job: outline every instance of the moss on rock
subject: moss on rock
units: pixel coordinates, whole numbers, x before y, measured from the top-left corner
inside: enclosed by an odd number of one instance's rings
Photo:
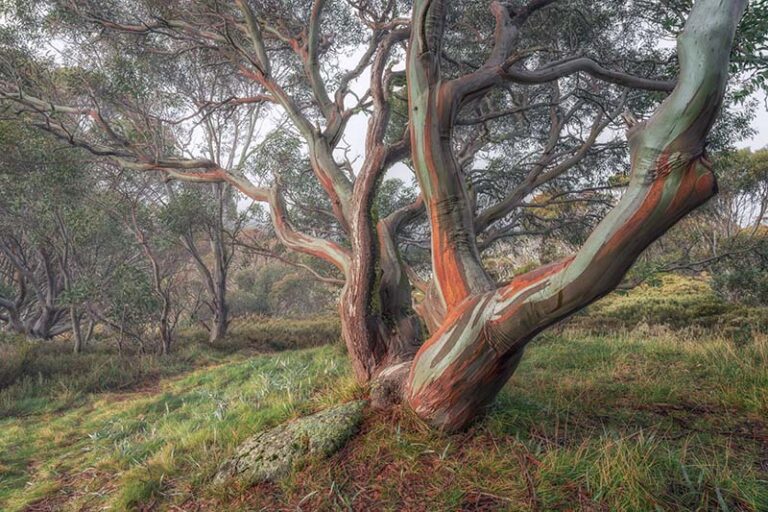
[[[363,417],[363,410],[367,401],[353,401],[286,423],[251,437],[240,446],[235,457],[223,464],[215,478],[215,483],[225,483],[229,478],[237,477],[248,483],[277,480],[287,475],[295,465],[312,456],[328,456],[340,449],[357,431]]]

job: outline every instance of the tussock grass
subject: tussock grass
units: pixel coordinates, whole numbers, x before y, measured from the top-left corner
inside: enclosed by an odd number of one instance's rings
[[[232,338],[239,338],[247,340],[251,344],[255,343],[276,350],[300,349],[340,342],[340,326],[339,319],[334,317],[325,317],[287,320],[282,318],[252,316],[240,318],[233,327],[229,337],[231,342]]]
[[[569,324],[598,333],[609,334],[620,329],[653,329],[666,328],[692,331],[702,335],[714,329],[738,341],[747,341],[754,332],[768,332],[768,308],[750,307],[726,302],[712,290],[709,277],[705,274],[696,277],[667,274],[653,281],[645,283],[628,292],[615,292],[595,303],[571,320]]]
[[[343,355],[337,345],[277,354],[267,354],[191,372],[179,378],[164,379],[152,393],[107,393],[91,396],[84,405],[72,409],[1,420],[0,460],[4,470],[0,485],[0,510],[23,510],[28,504],[48,495],[70,495],[65,509],[106,506],[115,510],[128,510],[153,501],[173,502],[191,496],[197,486],[204,485],[223,461],[245,437],[293,417],[314,411],[330,401],[342,401],[360,392],[351,386]],[[106,487],[99,492],[80,494],[79,477],[88,468],[108,476],[102,483]]]
[[[272,492],[278,495],[271,504],[287,503],[285,510],[303,501],[302,510],[337,510],[349,506],[355,510],[465,510],[726,511],[768,511],[768,391],[768,338],[760,334],[747,344],[718,335],[698,337],[677,332],[654,336],[626,333],[600,337],[569,329],[561,334],[545,336],[532,345],[517,372],[484,419],[464,434],[449,436],[427,430],[405,410],[384,417],[373,415],[360,435],[340,455],[306,468]],[[255,507],[264,504],[263,487],[246,494]]]
[[[0,510],[46,509],[51,510],[109,509],[202,510],[427,510],[762,511],[768,508],[768,338],[756,331],[747,340],[721,334],[663,329],[637,329],[597,335],[571,327],[541,337],[531,345],[518,370],[485,417],[466,433],[448,436],[426,428],[405,409],[368,413],[361,433],[329,460],[312,460],[280,484],[211,486],[211,478],[240,442],[255,433],[290,419],[364,394],[354,383],[340,345],[264,353],[238,335],[218,349],[196,348],[187,353],[186,367],[160,374],[151,387],[116,389],[78,387],[78,371],[46,374],[44,383],[56,381],[79,391],[78,399],[67,401],[34,385],[26,399],[40,401],[0,420]],[[26,382],[25,370],[5,391]],[[36,369],[35,354],[21,355]]]

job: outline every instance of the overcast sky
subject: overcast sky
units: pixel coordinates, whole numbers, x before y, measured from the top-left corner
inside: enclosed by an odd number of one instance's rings
[[[753,121],[753,126],[757,133],[752,137],[741,142],[738,146],[751,148],[752,150],[756,150],[764,148],[768,145],[768,109],[766,106],[766,99],[765,95],[760,95],[759,100],[759,108]]]

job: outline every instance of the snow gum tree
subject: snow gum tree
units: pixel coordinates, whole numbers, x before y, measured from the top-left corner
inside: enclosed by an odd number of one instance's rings
[[[466,195],[449,146],[451,122],[461,102],[506,78],[522,80],[551,80],[580,66],[588,68],[595,64],[572,59],[537,72],[523,72],[507,67],[520,21],[529,14],[525,9],[513,15],[498,2],[492,6],[497,19],[494,50],[485,65],[473,73],[445,82],[440,79],[439,57],[446,1],[416,1],[409,49],[408,74],[414,164],[427,205],[432,231],[432,254],[435,277],[447,313],[439,329],[422,345],[413,362],[407,384],[407,400],[420,417],[449,430],[464,427],[506,382],[521,358],[525,346],[537,333],[613,290],[642,251],[685,215],[716,193],[716,180],[705,154],[705,139],[718,114],[726,86],[731,45],[746,2],[696,1],[678,41],[680,71],[676,87],[649,120],[638,123],[631,120],[628,135],[632,167],[631,181],[623,197],[574,256],[514,278],[510,283],[497,287],[484,272],[475,243],[472,213],[468,210]],[[542,1],[529,4],[529,10],[552,2]]]
[[[570,51],[571,35],[559,37],[557,8],[605,23],[630,11],[634,3],[616,7],[613,3],[546,0],[459,3],[446,0],[398,0],[195,1],[182,4],[145,0],[111,5],[100,2],[53,2],[46,13],[50,27],[65,33],[77,67],[86,78],[105,73],[87,55],[129,56],[151,77],[163,77],[158,93],[169,97],[169,102],[153,102],[117,88],[87,89],[30,79],[26,70],[34,55],[18,49],[6,60],[25,63],[3,71],[2,98],[48,132],[134,172],[162,172],[168,179],[226,183],[251,199],[268,205],[277,238],[289,249],[320,258],[334,267],[344,282],[339,309],[343,335],[355,375],[363,383],[374,381],[384,392],[377,401],[403,398],[422,419],[444,430],[458,430],[474,419],[505,384],[533,336],[614,289],[642,251],[676,222],[716,193],[716,181],[705,153],[706,138],[719,113],[726,88],[731,48],[747,0],[696,0],[677,41],[676,81],[659,80]],[[626,114],[630,175],[626,192],[573,255],[500,284],[490,277],[481,258],[482,241],[499,237],[487,231],[510,217],[532,191],[577,165],[596,161],[598,138],[630,102],[616,90],[670,93],[645,121]],[[167,143],[182,138],[179,127],[223,109],[245,108],[258,104],[284,119],[292,138],[301,141],[307,167],[323,195],[321,213],[336,227],[330,235],[296,225],[293,219],[302,206],[293,202],[277,167],[268,181],[249,175],[248,157],[235,166]],[[539,158],[512,192],[491,205],[466,168],[488,142],[487,122],[506,116],[521,116],[539,106],[547,109],[552,128]],[[421,196],[381,219],[374,210],[378,187],[391,167],[401,161],[412,167]],[[425,281],[412,272],[399,251],[398,231],[425,211],[430,228],[431,274]],[[229,84],[226,95],[213,95],[193,104],[173,105],[178,78],[190,62],[200,62]],[[524,88],[550,87],[546,104],[505,107],[496,93],[509,90],[519,99]],[[367,123],[362,159],[348,159],[344,141],[358,115]],[[470,12],[478,21],[478,37],[460,37],[471,31],[460,15]],[[591,105],[587,130],[575,130],[583,106]],[[416,313],[412,298],[413,287],[421,288],[425,296]],[[562,94],[560,84],[582,80],[574,93]],[[608,83],[617,99],[597,101]],[[18,18],[40,16],[40,6]],[[163,132],[153,142],[145,131]],[[458,126],[479,126],[458,133]],[[533,32],[547,36],[537,43]],[[623,19],[624,26],[643,22]]]

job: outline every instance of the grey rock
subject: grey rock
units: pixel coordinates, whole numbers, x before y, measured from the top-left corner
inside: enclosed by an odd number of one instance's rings
[[[214,482],[220,484],[232,478],[238,478],[249,484],[267,481],[275,481],[287,475],[295,465],[311,456],[329,456],[338,450],[356,433],[363,418],[363,410],[367,402],[362,400],[342,404],[278,426],[255,435],[244,442],[239,448],[235,457],[224,463],[215,477]]]

